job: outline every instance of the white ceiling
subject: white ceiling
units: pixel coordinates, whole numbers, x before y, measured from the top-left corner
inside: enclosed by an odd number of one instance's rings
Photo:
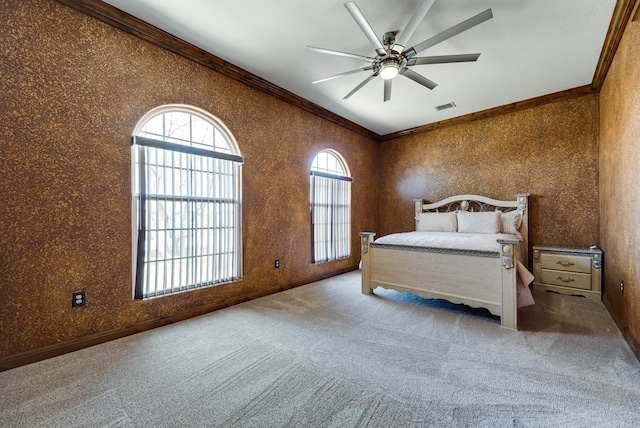
[[[591,84],[617,0],[437,0],[408,43],[412,46],[489,8],[493,11],[494,18],[418,54],[423,56],[470,53],[481,53],[478,62],[413,66],[413,70],[436,82],[439,86],[430,90],[402,76],[394,78],[391,101],[383,102],[383,81],[378,76],[348,100],[341,99],[367,77],[370,72],[361,72],[314,85],[311,81],[368,65],[359,60],[309,51],[304,48],[308,45],[368,56],[375,56],[374,49],[340,0],[105,0],[110,4],[157,27],[378,134],[384,135],[552,93]],[[356,0],[357,5],[380,38],[386,31],[402,31],[420,0]],[[457,107],[437,112],[434,107],[454,101]]]

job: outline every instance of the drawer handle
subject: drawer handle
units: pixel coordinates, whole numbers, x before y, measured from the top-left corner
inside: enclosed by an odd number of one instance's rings
[[[569,262],[557,261],[556,263],[564,267],[574,266],[574,264],[573,262]]]
[[[557,279],[563,282],[568,283],[575,281],[575,279],[570,277],[568,278],[570,279],[565,279],[561,276],[558,276]]]

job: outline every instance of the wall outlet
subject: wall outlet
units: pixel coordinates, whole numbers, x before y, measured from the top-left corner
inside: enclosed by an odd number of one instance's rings
[[[623,294],[624,290],[624,281],[621,281],[620,284],[620,290]]]
[[[73,292],[72,295],[72,307],[77,307],[84,306],[86,303],[86,292],[84,291],[79,291],[77,292]]]
[[[279,268],[280,266],[280,260],[278,259],[277,258],[274,262],[274,268]]]

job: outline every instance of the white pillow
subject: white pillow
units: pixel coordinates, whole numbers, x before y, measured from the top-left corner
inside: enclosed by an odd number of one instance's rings
[[[501,233],[506,233],[515,235],[519,235],[519,229],[521,225],[523,217],[523,211],[519,210],[514,210],[516,211],[503,212],[501,216]]]
[[[500,211],[480,212],[474,212],[460,211],[457,212],[458,232],[465,233],[478,233],[495,234],[500,232],[501,217],[502,213]]]
[[[416,230],[419,231],[442,232],[455,232],[457,229],[457,218],[455,212],[446,212],[442,213],[438,212],[430,212],[426,213],[421,213],[416,216],[417,223]]]

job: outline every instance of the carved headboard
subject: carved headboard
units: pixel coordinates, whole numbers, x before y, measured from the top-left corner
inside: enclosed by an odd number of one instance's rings
[[[459,195],[450,197],[434,203],[425,203],[423,199],[414,199],[415,211],[415,215],[426,212],[444,212],[461,211],[482,212],[499,210],[505,212],[520,210],[523,212],[522,223],[519,230],[523,238],[523,248],[525,265],[529,266],[529,257],[528,259],[529,245],[528,208],[529,193],[517,194],[514,200],[506,201],[498,200],[479,195]]]

